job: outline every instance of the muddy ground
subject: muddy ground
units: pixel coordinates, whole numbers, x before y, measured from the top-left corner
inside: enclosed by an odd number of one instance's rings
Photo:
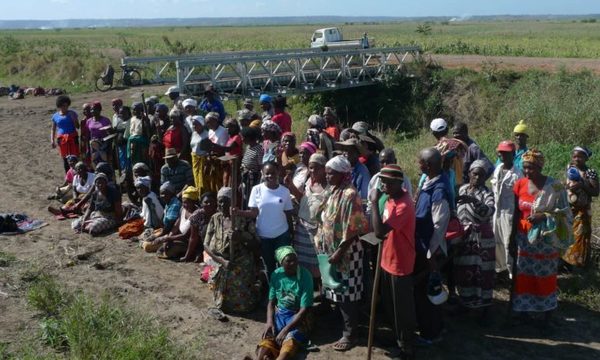
[[[225,323],[216,322],[205,315],[205,308],[211,304],[211,295],[206,285],[200,281],[198,265],[158,260],[154,255],[144,253],[131,242],[121,240],[115,235],[95,238],[71,232],[69,221],[57,221],[45,210],[50,203],[45,197],[63,179],[62,163],[57,153],[49,145],[50,117],[54,110],[54,98],[29,98],[13,102],[3,97],[0,102],[0,212],[22,212],[50,223],[45,228],[19,236],[0,236],[0,251],[16,256],[17,262],[8,267],[0,267],[0,342],[9,343],[9,348],[15,349],[39,329],[37,314],[26,304],[23,274],[33,267],[54,275],[67,287],[96,295],[109,293],[122,298],[131,306],[155,317],[170,330],[173,337],[179,341],[201,345],[196,357],[210,359],[241,359],[244,355],[253,353],[265,320],[265,306],[244,317],[230,316],[230,321]],[[451,309],[446,310],[444,341],[432,348],[418,351],[420,359],[600,359],[600,315],[576,304],[562,303],[554,318],[555,330],[553,334],[543,337],[534,322],[506,326],[506,289],[498,286],[492,326],[479,326],[475,315],[453,315]],[[362,342],[358,346],[343,355],[332,350],[332,344],[341,334],[341,317],[335,313],[319,317],[321,323],[311,338],[320,350],[306,355],[307,359],[366,359],[367,316],[363,315],[361,331]],[[110,98],[120,97],[129,103],[138,89],[76,95],[72,96],[73,107],[79,111],[82,103],[96,99],[101,100],[108,114]],[[382,322],[375,341],[374,359],[385,359],[390,343],[390,332]],[[164,87],[146,87],[146,95],[164,93]],[[73,254],[89,253],[83,260],[73,260]]]

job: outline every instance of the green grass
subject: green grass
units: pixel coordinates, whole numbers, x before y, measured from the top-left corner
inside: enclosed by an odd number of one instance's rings
[[[53,278],[45,275],[38,278],[29,289],[27,298],[30,305],[40,312],[40,327],[39,340],[65,358],[70,359],[184,359],[192,358],[188,347],[183,348],[171,339],[168,331],[154,319],[131,309],[125,304],[111,297],[103,296],[99,300],[83,293],[66,290]],[[41,353],[32,358],[54,358],[53,353],[47,357]],[[0,346],[0,351],[4,351]]]
[[[0,267],[7,267],[9,266],[16,261],[16,257],[14,255],[1,251],[0,252]]]
[[[307,48],[314,29],[335,24],[311,25],[226,27],[135,28],[38,30],[6,30],[0,36],[0,84],[5,85],[12,83],[30,86],[63,87],[72,92],[88,91],[93,89],[93,83],[108,62],[117,65],[122,56],[138,56],[169,55],[188,52],[193,53],[291,48]],[[430,53],[451,54],[506,55],[515,56],[596,58],[600,56],[600,22],[574,22],[566,21],[508,21],[486,22],[432,23],[429,36],[415,32],[421,24],[413,22],[371,24],[339,24],[347,38],[359,38],[366,30],[379,46],[389,46],[417,44]]]
[[[591,270],[571,274],[559,280],[560,296],[560,300],[569,302],[583,306],[593,311],[600,312],[600,271],[597,269],[589,269]]]

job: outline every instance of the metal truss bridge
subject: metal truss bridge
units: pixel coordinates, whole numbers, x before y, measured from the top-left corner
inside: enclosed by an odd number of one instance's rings
[[[322,49],[297,49],[205,54],[178,56],[123,58],[121,64],[144,69],[145,80],[155,83],[177,83],[184,94],[200,95],[207,84],[212,84],[220,94],[230,97],[256,97],[263,93],[292,95],[297,94],[327,91],[375,84],[402,70],[406,63],[420,57],[420,48],[416,46],[322,51]],[[154,76],[148,80],[148,75],[153,67]]]

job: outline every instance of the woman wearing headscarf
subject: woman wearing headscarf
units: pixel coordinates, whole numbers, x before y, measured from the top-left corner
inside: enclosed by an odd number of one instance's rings
[[[176,109],[170,111],[169,116],[171,124],[165,132],[162,140],[164,148],[174,148],[179,155],[180,159],[191,162],[189,149],[190,141],[190,135],[187,130],[182,121],[182,115],[180,111]]]
[[[597,171],[585,165],[587,161],[592,155],[592,151],[584,147],[577,146],[573,149],[570,164],[567,171],[567,186],[569,203],[574,217],[573,222],[574,244],[570,246],[563,256],[563,260],[568,264],[572,266],[584,267],[588,264],[590,257],[592,226],[591,206],[592,198],[599,195],[600,188]]]
[[[557,267],[560,256],[560,251],[564,251],[571,243],[572,236],[571,227],[571,214],[564,186],[558,181],[543,174],[544,156],[541,152],[535,149],[529,149],[523,156],[523,169],[525,178],[520,179],[515,183],[514,190],[516,197],[516,207],[515,219],[519,219],[516,228],[517,259],[514,280],[514,290],[512,296],[512,310],[519,313],[538,312],[544,313],[544,321],[542,325],[542,331],[549,331],[551,313],[557,306]]]
[[[190,218],[191,228],[186,254],[179,260],[183,262],[189,262],[193,261],[199,263],[203,262],[203,254],[204,248],[203,244],[208,225],[212,216],[214,215],[217,210],[217,194],[210,192],[200,195],[200,208],[194,212]]]
[[[162,220],[164,209],[157,196],[151,189],[151,178],[148,176],[137,177],[134,183],[135,188],[142,200],[142,209],[140,214],[142,219],[144,220],[144,227],[155,229],[162,227]]]
[[[277,261],[282,265],[272,275],[269,286],[269,302],[267,306],[267,316],[266,327],[257,351],[257,359],[287,359],[294,358],[301,349],[308,344],[307,336],[311,326],[310,315],[309,311],[313,304],[313,283],[310,273],[298,264],[297,256],[292,246],[283,246],[276,250]]]
[[[261,170],[262,166],[263,150],[262,146],[259,142],[260,136],[260,129],[249,127],[242,129],[241,133],[246,149],[243,153],[241,164],[242,204],[242,209],[247,209],[247,206],[252,188],[260,183],[261,179]]]
[[[279,163],[280,159],[280,142],[282,133],[281,129],[277,124],[270,120],[263,120],[261,127],[262,134],[263,140],[263,163],[271,161]]]
[[[57,112],[53,114],[52,118],[51,139],[51,144],[52,148],[56,148],[58,146],[61,158],[62,156],[65,173],[70,169],[67,159],[67,156],[72,155],[79,156],[79,139],[77,130],[79,127],[79,123],[77,113],[69,108],[71,101],[69,97],[65,95],[61,95],[57,97],[56,102]]]
[[[316,218],[317,212],[325,200],[325,190],[327,187],[327,182],[325,174],[325,167],[327,160],[323,154],[313,154],[308,161],[308,171],[310,175],[308,179],[299,186],[288,177],[285,182],[291,193],[299,203],[298,218],[296,225],[294,238],[292,244],[298,255],[298,260],[299,264],[309,270],[315,279],[320,278],[317,256],[313,239],[316,236],[318,223]]]
[[[305,183],[309,176],[309,161],[311,156],[316,153],[317,149],[313,143],[309,142],[304,142],[298,147],[299,151],[299,162],[293,175],[293,183],[300,191],[304,190]]]
[[[327,159],[330,159],[333,155],[333,138],[328,132],[324,132],[327,125],[325,119],[318,115],[314,114],[308,118],[309,130],[308,128],[307,132],[306,140],[311,142],[316,145],[318,152],[324,154]]]
[[[164,235],[157,238],[150,243],[142,246],[148,252],[157,251],[159,257],[165,259],[178,260],[185,255],[187,251],[189,238],[191,231],[191,223],[190,219],[192,215],[198,208],[199,194],[196,188],[192,186],[187,186],[182,193],[182,204],[179,216],[168,235]]]
[[[329,187],[324,196],[326,200],[322,206],[318,215],[319,223],[318,231],[315,239],[317,252],[327,254],[329,258],[329,263],[334,266],[343,286],[337,289],[325,289],[325,297],[334,302],[339,306],[344,322],[343,336],[334,345],[334,351],[347,351],[355,345],[358,316],[358,301],[362,299],[363,283],[363,258],[364,252],[359,236],[368,232],[368,223],[362,209],[361,197],[351,183],[352,166],[344,156],[338,155],[326,162],[326,177]]]
[[[121,194],[115,185],[109,182],[108,176],[103,173],[97,173],[95,177],[95,189],[91,195],[90,204],[84,215],[72,223],[72,228],[79,232],[87,232],[94,236],[99,235],[114,229],[122,222],[122,213]]]
[[[62,206],[59,208],[49,206],[48,210],[55,215],[60,216],[68,216],[71,214],[81,214],[84,206],[88,201],[83,199],[93,188],[94,184],[95,174],[88,171],[87,166],[82,162],[77,162],[74,167],[75,173],[72,184],[73,197]]]
[[[493,193],[485,185],[488,172],[488,163],[482,160],[476,160],[471,165],[469,171],[469,184],[462,185],[459,190],[457,215],[460,222],[466,230],[466,234],[460,242],[455,243],[455,254],[453,266],[455,282],[461,301],[461,305],[468,309],[479,308],[484,308],[482,315],[482,322],[487,320],[489,306],[492,305],[495,271],[495,240],[491,221],[495,210]]]
[[[223,313],[242,313],[252,311],[258,303],[258,294],[254,285],[256,280],[256,255],[259,251],[260,245],[256,235],[254,222],[239,216],[232,216],[231,209],[232,188],[225,187],[220,189],[217,195],[218,211],[210,219],[204,239],[204,250],[216,264],[210,271],[209,278],[210,287],[213,292],[214,308],[208,312],[223,320]]]

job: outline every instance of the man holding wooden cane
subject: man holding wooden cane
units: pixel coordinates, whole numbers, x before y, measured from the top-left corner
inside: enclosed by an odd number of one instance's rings
[[[379,238],[384,239],[381,257],[382,279],[382,301],[388,317],[393,320],[393,326],[400,351],[394,358],[399,359],[414,359],[414,332],[416,328],[416,318],[413,289],[414,285],[412,276],[415,260],[415,208],[412,200],[407,192],[403,188],[403,173],[399,165],[386,165],[379,174],[383,189],[376,189],[371,193],[369,198],[372,208],[372,222],[375,234]],[[389,197],[386,201],[379,204],[383,190]]]

